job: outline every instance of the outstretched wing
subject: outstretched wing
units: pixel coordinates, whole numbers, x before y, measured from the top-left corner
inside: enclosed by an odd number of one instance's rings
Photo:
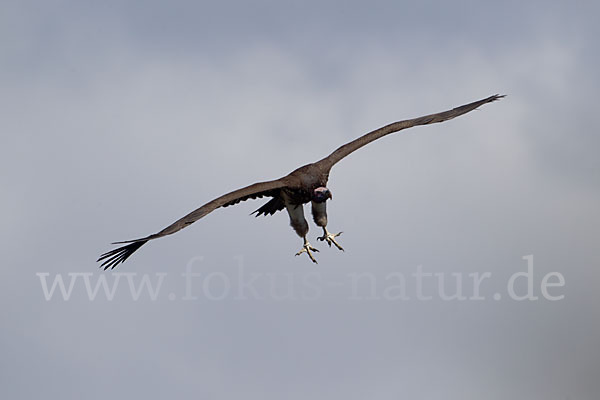
[[[408,128],[416,126],[437,123],[449,120],[469,112],[484,104],[498,100],[506,96],[497,94],[487,98],[446,111],[416,118],[392,123],[362,136],[348,143],[341,146],[328,156],[316,163],[323,171],[329,171],[332,166],[351,153],[373,141],[389,134]]]
[[[239,189],[219,197],[207,203],[178,220],[157,233],[138,239],[113,243],[114,244],[123,244],[128,243],[126,245],[102,254],[97,261],[103,261],[101,265],[104,269],[113,268],[123,262],[148,241],[172,234],[186,227],[220,207],[225,207],[252,198],[274,195],[279,189],[287,186],[287,177],[276,180],[256,183],[252,185]]]

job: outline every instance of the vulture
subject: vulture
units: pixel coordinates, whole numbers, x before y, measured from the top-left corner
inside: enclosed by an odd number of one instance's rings
[[[252,213],[257,215],[271,215],[285,208],[289,214],[290,224],[299,237],[303,239],[303,246],[296,254],[296,256],[306,253],[312,262],[318,263],[312,252],[319,252],[306,240],[309,227],[304,215],[304,204],[310,202],[313,219],[316,225],[322,228],[324,234],[317,239],[344,251],[336,239],[342,232],[333,234],[328,231],[327,224],[326,201],[333,198],[327,184],[331,168],[342,159],[362,147],[382,137],[408,128],[447,121],[476,109],[480,106],[500,99],[505,96],[496,94],[481,100],[457,107],[450,110],[392,123],[368,133],[338,148],[326,157],[316,162],[301,166],[284,177],[274,180],[255,183],[218,197],[186,215],[157,233],[138,239],[112,243],[125,245],[101,254],[97,261],[102,263],[100,268],[114,268],[125,261],[142,246],[149,241],[173,234],[197,221],[218,208],[231,206],[246,200],[267,197],[272,198]]]

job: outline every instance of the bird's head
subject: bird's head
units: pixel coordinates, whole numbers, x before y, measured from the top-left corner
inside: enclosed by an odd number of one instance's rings
[[[324,187],[317,187],[313,192],[312,197],[312,201],[316,202],[317,203],[322,203],[328,200],[328,199],[332,199],[332,194],[328,188]]]

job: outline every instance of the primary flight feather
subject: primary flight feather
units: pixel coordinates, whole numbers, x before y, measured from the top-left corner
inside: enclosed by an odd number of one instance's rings
[[[476,109],[480,106],[500,99],[505,95],[495,95],[450,110],[390,124],[366,134],[338,148],[328,156],[317,162],[305,165],[279,179],[256,183],[223,195],[205,204],[158,232],[143,238],[113,243],[125,245],[102,254],[98,260],[104,269],[113,268],[123,262],[148,241],[172,234],[195,222],[218,208],[233,205],[245,200],[271,196],[272,199],[254,212],[258,215],[269,215],[286,208],[289,214],[291,226],[303,240],[303,247],[296,255],[306,253],[313,262],[317,262],[312,253],[319,251],[310,245],[306,238],[309,228],[304,216],[303,204],[310,202],[314,222],[323,229],[323,235],[317,239],[344,250],[335,239],[342,233],[332,234],[327,229],[326,201],[332,198],[332,194],[326,187],[331,169],[336,163],[356,150],[379,138],[411,127],[447,121]]]

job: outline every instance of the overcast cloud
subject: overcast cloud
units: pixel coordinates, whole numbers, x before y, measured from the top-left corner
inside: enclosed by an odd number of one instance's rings
[[[596,399],[600,390],[599,253],[600,224],[599,125],[596,110],[600,67],[596,2],[388,2],[209,2],[192,1],[0,1],[0,144],[2,227],[0,385],[4,398],[38,398],[401,399]],[[215,212],[178,234],[148,244],[115,271],[130,274],[120,276],[98,270],[95,259],[115,241],[147,236],[218,195],[254,182],[280,177],[299,166],[320,159],[340,145],[389,122],[444,110],[497,93],[509,96],[450,122],[414,129],[376,141],[335,166],[328,185],[335,197],[328,205],[330,231],[342,231],[343,253],[315,241],[321,231],[310,220],[309,240],[320,249],[317,266],[294,254],[303,243],[290,228],[284,212],[264,219],[247,216],[263,202],[251,201]],[[455,275],[461,276],[466,299],[445,301],[439,294],[437,277],[429,277],[422,289],[432,300],[419,300],[417,272],[443,274],[448,295],[456,292]],[[526,271],[533,264],[533,301],[512,299],[507,286],[513,274]],[[120,282],[111,301],[102,290],[90,301],[84,283],[102,278]],[[146,291],[133,300],[127,282],[140,282],[146,273],[152,283],[164,279],[155,300]],[[67,301],[58,290],[47,300],[42,283],[51,284],[57,276],[75,284]],[[491,274],[481,285],[482,300],[474,299],[472,274]],[[526,294],[525,277],[516,279],[515,295]],[[541,292],[543,278],[554,273],[546,282],[565,283]],[[406,279],[404,299],[397,292],[400,274]],[[186,268],[202,276],[190,278],[186,287]]]

